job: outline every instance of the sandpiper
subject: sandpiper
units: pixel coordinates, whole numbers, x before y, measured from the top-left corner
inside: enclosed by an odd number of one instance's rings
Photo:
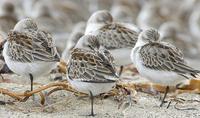
[[[132,50],[131,57],[132,61],[136,67],[140,75],[144,76],[145,77],[151,81],[157,83],[168,86],[166,88],[165,94],[160,105],[161,107],[163,104],[166,96],[168,92],[169,86],[176,86],[183,82],[185,80],[190,79],[197,76],[200,71],[194,69],[186,64],[184,60],[182,52],[177,48],[171,44],[165,42],[161,42],[159,39],[160,34],[159,33],[156,29],[150,28],[140,33],[138,40],[135,46]]]
[[[5,61],[9,68],[11,70],[15,73],[26,77],[30,77],[31,83],[31,92],[33,89],[33,78],[35,78],[48,73],[54,68],[55,68],[57,63],[59,60],[59,56],[55,47],[54,44],[53,40],[50,34],[44,31],[38,29],[37,24],[31,19],[29,17],[18,22],[15,26],[13,30],[8,35],[7,41],[4,45],[3,54]]]
[[[105,10],[101,10],[92,14],[87,23],[85,34],[89,34],[94,35],[97,37],[98,37],[100,45],[104,46],[104,47],[110,51],[113,56],[115,60],[115,64],[118,66],[121,66],[121,71],[124,65],[132,64],[131,63],[130,55],[131,51],[131,50],[134,46],[138,38],[138,35],[141,31],[142,30],[136,27],[135,28],[131,27],[130,29],[130,25],[126,25],[122,23],[118,23],[114,22],[113,21],[112,15],[107,11]]]
[[[113,62],[113,58],[109,51],[102,47],[99,43],[97,37],[90,35],[84,35],[78,42],[74,49],[72,49],[68,64],[67,72],[68,72],[67,76],[68,80],[75,89],[81,92],[89,94],[91,99],[91,112],[90,116],[94,116],[93,105],[93,100],[94,96],[110,91],[112,88],[116,83],[118,75],[114,66]],[[85,43],[80,43],[83,41]]]

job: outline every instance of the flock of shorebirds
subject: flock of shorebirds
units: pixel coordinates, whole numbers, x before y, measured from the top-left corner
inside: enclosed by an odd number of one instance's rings
[[[161,107],[165,102],[165,98],[169,88],[168,86],[178,86],[185,80],[197,77],[200,71],[187,65],[183,57],[183,52],[175,46],[169,43],[163,41],[163,37],[160,37],[160,33],[156,28],[144,27],[139,27],[130,23],[117,22],[109,11],[105,10],[100,10],[93,13],[89,18],[86,25],[83,23],[79,23],[79,27],[75,28],[76,33],[81,33],[73,39],[65,49],[62,55],[59,54],[55,44],[55,42],[51,34],[44,30],[39,28],[36,21],[30,18],[25,18],[16,23],[16,24],[12,30],[8,32],[7,37],[3,46],[3,56],[9,69],[15,73],[30,78],[31,82],[31,92],[33,89],[33,79],[48,73],[57,66],[57,61],[58,63],[62,57],[67,63],[67,74],[66,74],[68,82],[78,91],[89,94],[91,99],[91,111],[90,115],[94,117],[93,102],[94,96],[110,91],[116,84],[122,72],[124,66],[131,64],[138,70],[139,74],[153,82],[167,86],[165,94],[160,105]],[[120,72],[116,71],[118,67],[120,67]],[[86,31],[82,32],[83,28]]]

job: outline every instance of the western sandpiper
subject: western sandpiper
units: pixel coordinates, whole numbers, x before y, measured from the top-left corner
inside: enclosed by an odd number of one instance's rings
[[[89,34],[97,36],[100,44],[110,51],[113,56],[115,60],[115,64],[122,67],[125,65],[131,64],[131,61],[130,56],[131,50],[134,46],[138,38],[138,34],[139,34],[141,30],[138,28],[130,28],[130,25],[126,25],[122,23],[117,23],[113,22],[113,18],[111,14],[107,11],[106,10],[102,10],[94,13],[92,15],[89,19],[87,23],[85,34]]]
[[[159,28],[159,27],[162,23],[166,21],[169,16],[166,17],[165,14],[162,13],[163,10],[161,9],[164,8],[160,5],[160,1],[156,2],[152,1],[148,1],[150,2],[146,2],[143,6],[142,4],[142,8],[137,18],[137,25],[143,28],[144,29],[152,27]]]
[[[56,64],[59,60],[59,56],[55,47],[54,44],[53,40],[50,34],[44,31],[38,29],[36,23],[31,19],[29,17],[18,22],[15,26],[13,30],[8,35],[7,41],[4,45],[3,54],[6,63],[11,70],[17,74],[22,75],[28,77],[30,77],[31,83],[31,92],[33,89],[33,78],[35,78],[48,73],[55,67],[56,67]]]
[[[139,1],[137,0],[117,0],[117,1],[113,3],[112,7],[109,9],[111,9],[110,11],[115,21],[117,20],[117,21],[121,22],[130,23],[134,23],[134,24],[136,23],[136,19],[140,10],[140,8]]]
[[[189,28],[192,35],[198,40],[199,40],[200,34],[200,27],[199,23],[200,19],[200,13],[198,11],[200,10],[199,6],[194,8],[193,9],[192,13],[190,13],[189,22]]]
[[[90,35],[84,35],[78,42],[74,49],[72,49],[70,57],[68,64],[68,72],[67,76],[68,80],[75,89],[81,92],[89,94],[91,99],[91,116],[94,116],[93,105],[93,96],[99,95],[99,94],[107,92],[111,90],[113,86],[115,86],[117,79],[115,78],[119,76],[118,75],[114,66],[113,62],[113,58],[109,52],[109,51],[102,47],[99,43],[97,37]],[[82,42],[83,40],[84,44],[80,42]]]
[[[85,22],[80,22],[76,24],[73,29],[69,36],[69,40],[68,38],[65,49],[62,54],[62,59],[65,61],[67,61],[69,57],[70,51],[73,47],[74,49],[74,47],[80,38],[84,35],[86,24]]]
[[[1,32],[0,35],[4,36],[2,37],[5,38],[6,38],[7,33],[14,27],[18,20],[14,4],[10,1],[4,1],[0,6],[0,28]]]
[[[194,69],[186,64],[184,60],[183,55],[180,50],[171,44],[165,42],[161,42],[159,39],[160,34],[159,33],[156,29],[151,28],[141,32],[138,38],[138,40],[135,46],[132,51],[131,56],[132,61],[140,74],[150,80],[150,81],[164,85],[166,85],[166,91],[161,103],[160,106],[164,105],[163,104],[169,88],[169,86],[175,86],[179,84],[185,80],[189,79],[193,77],[196,77],[197,75],[200,71]]]
[[[198,44],[187,30],[185,30],[184,26],[182,26],[179,22],[169,21],[164,23],[160,26],[159,31],[161,35],[160,37],[161,41],[169,42],[170,43],[174,45],[181,50],[186,58],[195,58],[199,57],[199,49]]]

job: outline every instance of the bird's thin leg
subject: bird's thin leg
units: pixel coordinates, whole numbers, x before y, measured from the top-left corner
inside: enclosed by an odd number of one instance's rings
[[[95,116],[93,107],[94,103],[93,105],[94,99],[94,97],[91,91],[90,90],[90,94],[91,104],[91,114],[88,116]]]
[[[4,80],[5,80],[3,76],[0,74],[1,79]]]
[[[33,75],[31,74],[29,74],[31,83],[31,91],[33,91]]]
[[[160,107],[163,107],[161,106],[165,103],[165,99],[169,90],[169,86],[167,86],[165,92],[164,96],[161,102]]]
[[[31,74],[29,74],[31,83],[31,91],[33,91],[33,75]],[[32,98],[34,102],[35,98],[34,94],[31,96],[34,98]]]
[[[119,76],[121,76],[124,66],[120,66]]]

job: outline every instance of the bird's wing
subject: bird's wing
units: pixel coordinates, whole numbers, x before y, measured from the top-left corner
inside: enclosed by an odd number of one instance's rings
[[[72,50],[70,60],[68,64],[68,74],[69,78],[78,80],[86,82],[97,83],[105,83],[112,82],[117,81],[113,79],[116,74],[115,68],[114,67],[110,61],[104,55],[99,52],[95,51],[88,51],[81,49],[80,49],[77,48]]]
[[[115,23],[111,24],[108,24],[98,30],[93,33],[95,35],[101,39],[100,41],[101,45],[102,45],[108,49],[126,48],[133,48],[138,38],[138,36],[139,32],[135,31],[134,31],[123,26],[119,24]]]
[[[9,46],[9,48],[8,52],[11,58],[11,59],[22,62],[26,62],[43,61],[50,62],[59,61],[59,57],[60,58],[54,45],[53,46],[51,35],[43,31],[34,31],[27,33],[25,32],[23,33],[15,31],[11,31],[8,36]]]
[[[140,56],[140,57],[142,60],[142,64],[148,68],[150,68],[155,70],[164,71],[168,71],[175,72],[180,75],[189,75],[193,76],[198,75],[196,74],[200,72],[197,70],[195,70],[187,65],[186,64],[183,58],[183,55],[181,51],[174,46],[170,44],[164,43],[151,43],[147,44],[142,47],[141,48],[139,52]]]

